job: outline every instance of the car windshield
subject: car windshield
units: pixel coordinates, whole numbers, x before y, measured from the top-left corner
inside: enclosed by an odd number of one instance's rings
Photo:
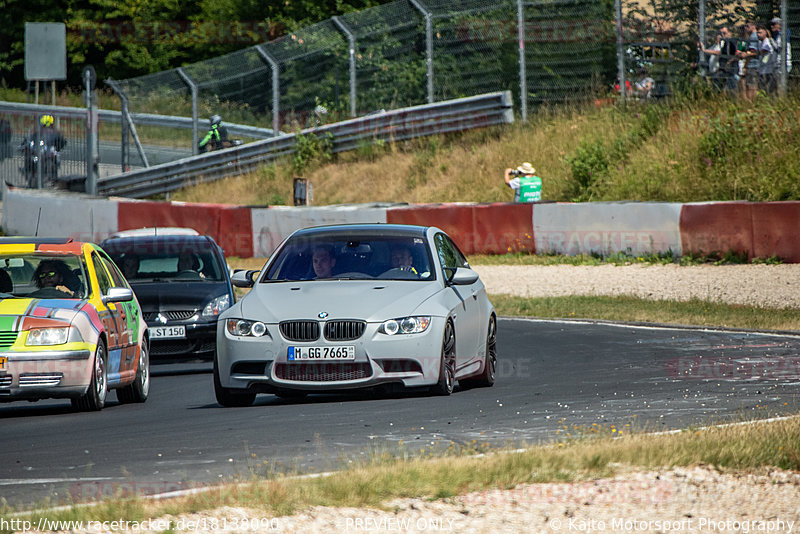
[[[182,242],[178,239],[163,243],[153,242],[147,244],[114,242],[110,244],[104,244],[103,247],[119,268],[130,284],[157,281],[174,281],[187,282],[220,281],[224,280],[225,270],[210,246],[197,242]]]
[[[37,253],[9,254],[0,255],[0,298],[46,298],[79,299],[86,297],[88,287],[85,266],[80,256],[64,254],[52,255]]]
[[[435,279],[428,247],[424,238],[418,236],[366,235],[350,236],[338,234],[332,235],[301,236],[290,239],[277,253],[261,282],[316,280],[347,280],[370,279],[428,281]]]

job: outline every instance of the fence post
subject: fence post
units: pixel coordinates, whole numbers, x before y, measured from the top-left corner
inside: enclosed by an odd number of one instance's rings
[[[199,152],[198,145],[198,94],[197,85],[193,82],[189,76],[185,74],[182,68],[177,68],[176,71],[183,81],[190,89],[192,97],[192,123],[193,121],[192,130],[193,139],[192,146],[192,154],[196,156]]]
[[[426,51],[427,73],[427,93],[428,103],[434,103],[434,82],[433,78],[434,74],[433,67],[433,41],[432,18],[432,14],[424,5],[420,0],[409,0],[414,7],[424,15],[426,27]]]
[[[349,60],[350,82],[350,116],[354,118],[357,116],[356,95],[356,61],[355,54],[356,46],[355,35],[349,29],[345,23],[337,16],[333,16],[332,19],[336,26],[347,36],[349,45]]]
[[[780,63],[779,78],[779,93],[781,96],[785,96],[787,91],[788,75],[787,68],[787,58],[788,48],[790,45],[788,37],[789,26],[788,23],[788,13],[787,0],[781,0],[780,7],[781,29],[781,44],[779,58]]]
[[[120,149],[121,157],[121,172],[127,172],[128,168],[128,143],[129,145],[128,136],[129,135],[128,128],[128,121],[129,105],[127,97],[117,86],[117,84],[109,77],[106,82],[118,96],[120,98],[121,106],[121,145]]]
[[[618,74],[621,100],[625,102],[626,96],[626,85],[625,66],[623,25],[621,0],[615,0],[616,24],[617,61]]]
[[[520,102],[521,120],[527,122],[527,90],[526,67],[525,40],[526,39],[524,9],[523,0],[517,0],[518,37],[519,45],[519,74]]]
[[[255,47],[260,56],[265,60],[270,67],[272,78],[272,103],[273,125],[273,135],[276,136],[280,135],[280,120],[279,116],[280,108],[280,94],[279,77],[278,64],[274,57],[266,50],[263,44]]]
[[[123,131],[122,135],[123,143],[126,142],[128,130],[130,131],[144,167],[149,167],[149,163],[147,157],[137,133],[135,123],[130,115],[127,96],[118,85],[116,81],[109,78],[105,81],[122,100],[122,115]],[[124,167],[121,172],[128,172],[130,168]],[[127,149],[123,148],[124,151],[127,156]],[[123,166],[127,162],[123,160]]]
[[[706,15],[705,10],[706,4],[705,0],[698,0],[698,39],[704,47],[706,43],[706,35],[705,31],[706,21]],[[699,56],[700,65],[706,64],[707,57],[701,48]]]
[[[94,68],[86,67],[83,72],[84,87],[86,92],[87,114],[87,137],[86,160],[87,177],[84,185],[86,194],[97,195],[98,165],[99,160],[98,149],[98,122],[97,99],[94,85]]]

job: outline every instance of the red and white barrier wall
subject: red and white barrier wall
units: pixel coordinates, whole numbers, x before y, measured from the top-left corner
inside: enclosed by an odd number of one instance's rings
[[[800,202],[713,202],[684,204],[620,202],[523,204],[505,203],[482,204],[462,203],[411,205],[371,205],[312,207],[243,207],[221,204],[197,204],[95,198],[76,194],[8,188],[4,191],[2,226],[6,235],[72,236],[77,239],[99,242],[113,232],[147,226],[184,226],[212,236],[232,257],[266,257],[288,235],[298,228],[328,224],[351,223],[395,223],[437,226],[450,234],[466,254],[499,254],[519,251],[568,254],[591,253],[606,254],[619,252],[642,254],[672,251],[674,255],[742,252],[752,258],[777,256],[788,262],[800,262]]]

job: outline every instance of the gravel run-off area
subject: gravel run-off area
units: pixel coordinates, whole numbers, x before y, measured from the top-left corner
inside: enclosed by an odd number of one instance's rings
[[[480,265],[473,268],[480,274],[489,294],[506,294],[527,297],[547,297],[577,295],[627,295],[656,300],[685,300],[696,299],[714,302],[776,308],[800,308],[800,264],[721,265],[679,266],[674,264],[617,266],[609,264],[598,266],[555,265],[551,266],[494,266]]]
[[[721,473],[710,465],[647,471],[630,471],[616,477],[583,482],[522,485],[512,489],[484,491],[443,500],[405,499],[387,503],[389,510],[315,507],[290,516],[269,517],[259,511],[239,508],[222,508],[208,512],[159,518],[146,529],[132,528],[125,532],[180,532],[383,533],[391,532],[522,533],[635,532],[666,533],[672,532],[741,533],[759,532],[800,533],[800,473],[768,469],[753,473]],[[682,300],[695,299],[777,308],[800,308],[800,264],[779,265],[681,266],[672,265],[592,266],[475,266],[490,293],[534,297],[570,295],[633,295],[645,298]],[[72,532],[107,532],[96,527]]]

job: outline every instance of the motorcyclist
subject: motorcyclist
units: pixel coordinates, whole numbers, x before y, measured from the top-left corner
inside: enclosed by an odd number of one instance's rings
[[[216,114],[215,114],[210,117],[210,129],[203,139],[198,144],[198,148],[201,154],[202,153],[219,149],[224,147],[228,137],[227,129],[221,125],[222,117]]]
[[[62,133],[55,128],[54,123],[54,119],[52,115],[43,115],[40,119],[41,130],[40,128],[41,138],[45,146],[51,146],[57,151],[61,151],[67,144],[66,140]],[[33,132],[31,136],[32,139],[38,139],[37,133]]]
[[[55,128],[53,115],[46,114],[41,116],[39,121],[40,127],[29,134],[23,141],[21,148],[24,155],[24,166],[23,171],[28,178],[31,187],[39,168],[38,160],[41,159],[43,177],[54,180],[57,176],[59,161],[59,152],[66,146],[67,142],[63,134]]]

